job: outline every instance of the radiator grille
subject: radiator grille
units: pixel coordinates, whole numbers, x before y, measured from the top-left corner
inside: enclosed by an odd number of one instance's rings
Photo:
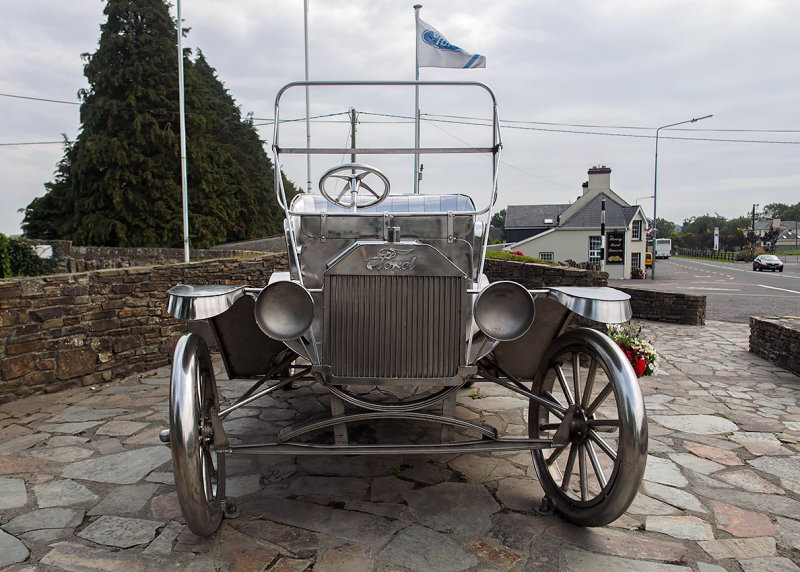
[[[325,362],[331,365],[334,376],[348,377],[426,378],[449,377],[456,375],[463,353],[465,329],[462,313],[462,302],[466,294],[464,280],[458,277],[367,275],[328,275],[325,279]]]

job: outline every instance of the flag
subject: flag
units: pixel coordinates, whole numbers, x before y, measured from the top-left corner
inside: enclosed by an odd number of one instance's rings
[[[486,68],[485,56],[477,54],[472,54],[452,44],[437,30],[417,17],[417,67],[464,68]]]

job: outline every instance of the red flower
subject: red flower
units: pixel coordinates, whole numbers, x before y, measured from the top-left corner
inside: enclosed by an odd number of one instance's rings
[[[634,366],[634,370],[638,377],[641,377],[644,373],[646,369],[647,365],[644,359],[638,358]]]

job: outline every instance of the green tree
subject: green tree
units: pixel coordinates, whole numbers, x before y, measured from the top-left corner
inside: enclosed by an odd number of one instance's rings
[[[721,229],[720,245],[723,250],[739,250],[743,248],[748,244],[746,234],[747,230],[751,224],[751,219],[747,216],[742,216],[728,220]]]
[[[187,76],[187,111],[191,111],[187,120],[187,131],[194,143],[189,152],[190,212],[195,212],[194,224],[189,226],[192,233],[214,229],[216,235],[202,238],[203,243],[215,243],[283,233],[283,212],[278,205],[274,193],[274,170],[250,117],[242,119],[239,109],[199,49],[196,58],[190,67],[191,71]],[[289,199],[297,192],[293,185],[284,179]]]
[[[761,218],[770,219],[783,218],[786,211],[790,208],[789,205],[782,203],[772,203],[765,205],[761,213]]]
[[[774,253],[778,239],[780,235],[780,229],[776,227],[777,228],[771,228],[762,235],[760,239],[761,244],[767,252]]]
[[[656,221],[657,236],[662,238],[666,237],[670,237],[675,231],[676,225],[675,223],[662,218],[657,218]]]
[[[64,141],[64,155],[59,162],[52,182],[45,183],[46,194],[36,198],[23,210],[25,215],[21,226],[23,233],[26,237],[42,239],[60,239],[73,234],[76,226],[74,211],[74,197],[70,180],[70,172],[72,160],[74,153],[72,143],[62,134]]]
[[[26,210],[25,235],[46,234],[41,238],[65,238],[79,244],[118,246],[179,246],[183,239],[183,219],[179,144],[178,85],[176,25],[164,0],[108,0],[97,51],[85,57],[84,71],[90,87],[80,92],[82,130],[60,164],[54,182],[46,185],[47,195],[34,200]],[[191,247],[200,248],[227,241],[281,233],[283,217],[277,206],[273,191],[273,169],[251,121],[242,120],[240,111],[200,52],[193,63],[188,51],[184,54],[189,192],[189,222]]]
[[[16,238],[10,238],[0,232],[0,278],[9,278],[15,276],[32,276],[52,273],[55,267],[53,261],[39,258],[31,244],[22,239]]]
[[[697,217],[693,217],[684,220],[682,227],[682,233],[684,245],[688,248],[703,249],[709,250],[713,248],[713,231],[715,227],[722,228],[728,219],[716,213],[714,216],[707,214]]]
[[[70,172],[76,200],[75,213],[79,222],[71,239],[76,243],[118,246],[178,246],[182,241],[182,224],[179,151],[177,105],[176,27],[163,0],[109,0],[104,12],[108,20],[102,25],[98,49],[93,55],[85,54],[84,73],[91,87],[80,92],[82,129],[75,144],[75,153]]]
[[[782,203],[771,203],[764,206],[759,218],[765,219],[800,220],[800,202],[793,205],[789,205]]]
[[[492,227],[500,230],[500,238],[503,243],[506,239],[505,223],[506,213],[506,209],[503,209],[493,214],[490,225]]]

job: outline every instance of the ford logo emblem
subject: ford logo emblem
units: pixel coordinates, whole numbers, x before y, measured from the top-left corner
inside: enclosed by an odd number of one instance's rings
[[[451,44],[447,40],[434,30],[428,30],[422,33],[422,38],[425,43],[441,50],[460,51],[460,48]]]

